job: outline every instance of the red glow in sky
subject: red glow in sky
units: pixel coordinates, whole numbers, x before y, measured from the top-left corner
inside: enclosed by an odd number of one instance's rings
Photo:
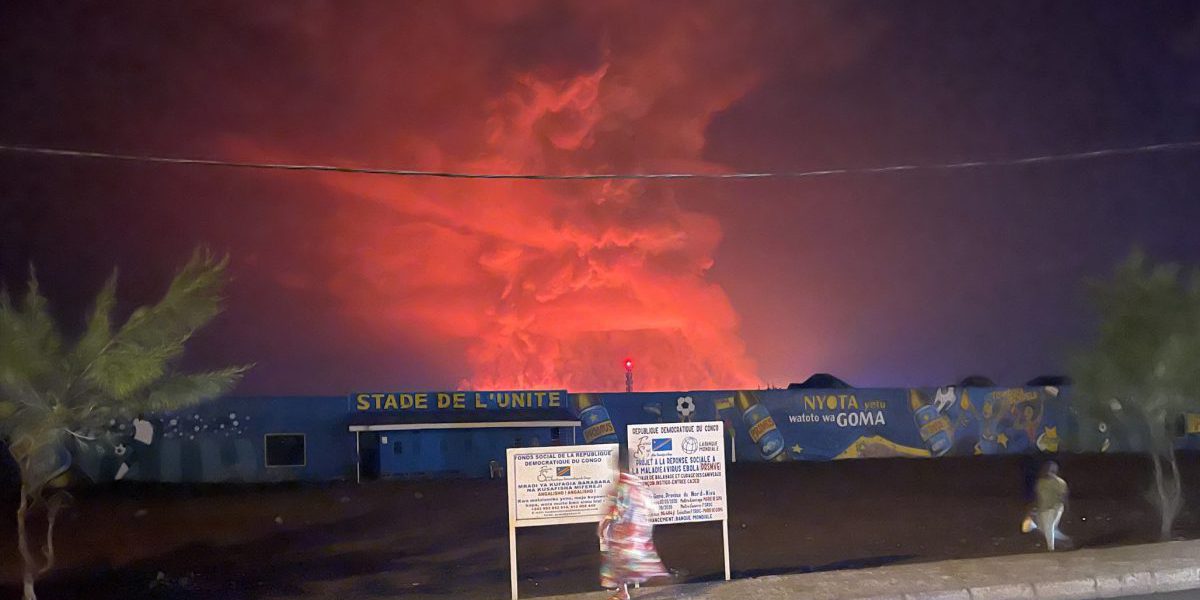
[[[68,328],[83,313],[108,272],[120,266],[122,300],[130,306],[155,301],[172,272],[200,244],[232,254],[229,311],[189,345],[188,362],[197,368],[256,362],[238,394],[342,394],[355,389],[543,386],[587,390],[623,390],[622,359],[634,356],[638,390],[781,385],[828,371],[857,386],[941,385],[977,372],[1009,385],[1066,368],[1068,354],[1094,327],[1079,282],[1105,273],[1136,243],[1158,259],[1196,264],[1199,179],[1189,152],[1004,168],[731,182],[556,182],[438,181],[12,157],[0,161],[0,280],[18,290],[31,262]],[[1199,105],[1195,13],[1149,2],[1065,8],[1055,3],[998,3],[987,10],[947,1],[916,11],[906,2],[863,3],[675,0],[314,1],[281,3],[217,0],[206,3],[107,3],[99,13],[75,3],[3,4],[0,126],[6,143],[131,153],[442,170],[563,173],[714,170],[786,171],[992,159],[1194,138]]]
[[[554,183],[431,181],[330,177],[327,185],[386,209],[369,222],[355,212],[337,224],[337,242],[348,259],[333,285],[348,315],[386,329],[419,331],[428,339],[465,339],[468,374],[460,385],[477,388],[565,387],[574,390],[619,390],[624,380],[610,359],[632,351],[643,357],[639,375],[644,390],[758,386],[757,372],[738,333],[739,319],[723,289],[707,277],[722,235],[719,223],[711,216],[682,207],[670,189],[627,182]],[[722,85],[696,82],[692,41],[714,24],[698,20],[631,49],[604,48],[600,64],[570,73],[537,68],[512,74],[491,96],[455,100],[475,105],[465,118],[485,126],[461,135],[449,151],[444,140],[409,138],[403,131],[383,132],[424,160],[424,168],[486,172],[589,172],[672,168],[717,169],[702,160],[707,122],[749,88],[752,77],[734,72]]]

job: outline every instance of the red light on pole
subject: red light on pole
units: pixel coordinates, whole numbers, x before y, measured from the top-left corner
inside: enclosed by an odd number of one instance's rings
[[[625,359],[624,364],[625,369],[627,372],[631,372],[633,368],[633,361],[630,359]]]

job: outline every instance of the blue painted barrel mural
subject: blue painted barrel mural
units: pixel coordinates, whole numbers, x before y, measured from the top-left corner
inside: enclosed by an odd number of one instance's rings
[[[748,391],[577,395],[583,399],[579,415],[587,443],[608,443],[614,435],[622,440],[627,424],[721,420],[725,423],[730,449],[738,461],[830,460],[853,458],[962,456],[1066,450],[1059,433],[1070,429],[1068,403],[1065,390],[1053,387],[995,388],[883,388],[767,390]]]

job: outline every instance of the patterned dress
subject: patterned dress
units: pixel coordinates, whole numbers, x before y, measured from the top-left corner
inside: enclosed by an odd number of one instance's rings
[[[608,494],[610,526],[607,530],[607,548],[603,553],[600,575],[601,585],[606,588],[615,588],[626,584],[643,582],[653,578],[669,576],[657,553],[652,538],[653,526],[649,518],[657,509],[652,495],[642,480],[634,475],[622,472],[618,481]]]

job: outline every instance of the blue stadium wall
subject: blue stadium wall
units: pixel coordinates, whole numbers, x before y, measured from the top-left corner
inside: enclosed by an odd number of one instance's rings
[[[580,394],[563,394],[552,406],[543,392],[467,392],[464,403],[437,400],[455,392],[378,392],[345,396],[224,398],[183,412],[146,416],[155,433],[149,445],[132,440],[133,426],[113,422],[116,444],[75,448],[76,465],[94,480],[112,480],[125,464],[123,479],[172,482],[249,482],[353,480],[358,473],[360,447],[370,476],[487,476],[489,459],[503,462],[503,449],[519,445],[624,442],[627,424],[721,420],[725,422],[731,461],[815,461],[884,457],[927,457],[1030,453],[1129,451],[1138,449],[1138,440],[1077,414],[1070,402],[1070,388],[1040,387],[1000,388],[948,388],[811,389]],[[283,467],[267,466],[265,438],[274,434],[304,434],[303,464]],[[491,429],[438,429],[446,424],[525,422],[538,421],[581,421],[580,429],[510,427]],[[374,431],[358,434],[349,430],[355,423],[432,425],[422,431]],[[1200,431],[1180,436],[1180,447],[1200,447]]]
[[[115,444],[91,444],[75,450],[77,466],[92,479],[104,481],[114,479],[124,463],[129,469],[122,479],[140,481],[217,483],[224,482],[328,481],[355,477],[355,437],[346,430],[347,414],[344,397],[230,397],[207,402],[186,411],[146,416],[155,431],[149,446],[133,440],[133,424],[112,423],[110,429],[116,429]],[[265,459],[266,435],[304,433],[305,448],[303,466],[267,467]]]

